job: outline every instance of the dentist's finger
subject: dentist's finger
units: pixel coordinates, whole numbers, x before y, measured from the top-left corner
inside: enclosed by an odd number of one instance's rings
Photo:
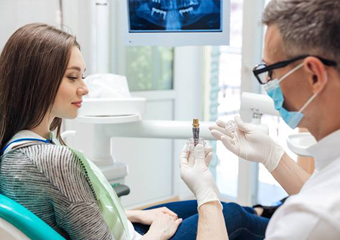
[[[180,166],[185,165],[189,164],[188,163],[188,157],[187,144],[185,144],[180,155]]]
[[[181,152],[180,157],[185,157],[186,158],[187,157],[189,152],[188,151],[188,144],[186,143],[183,147]]]
[[[251,124],[243,122],[241,118],[239,117],[241,116],[235,116],[234,118],[239,130],[240,130],[247,133],[248,132],[250,131],[249,125]]]
[[[194,166],[195,162],[195,158],[194,153],[193,151],[190,151],[188,158],[188,162],[189,166],[192,166],[190,167]]]
[[[216,122],[217,126],[222,127],[220,128],[225,128],[225,127],[227,123],[227,122],[224,121],[220,119],[219,118]]]
[[[212,146],[206,146],[204,147],[205,155],[206,156],[210,153],[211,153],[213,149]]]
[[[208,168],[213,157],[213,153],[211,152],[206,156],[205,161],[206,165]]]
[[[228,136],[216,130],[212,130],[211,133],[213,137],[217,140],[221,140],[221,137],[226,136]]]
[[[210,126],[209,128],[211,132],[214,131],[219,131],[221,133],[230,137],[233,137],[233,132],[225,128],[223,128],[219,126],[215,125],[216,126]]]
[[[200,163],[205,160],[205,155],[204,148],[202,144],[198,144],[195,148],[194,152],[195,162],[196,163]]]
[[[236,147],[234,143],[234,140],[231,138],[227,136],[222,136],[221,139],[221,141],[227,149],[237,155],[236,153],[237,151]]]

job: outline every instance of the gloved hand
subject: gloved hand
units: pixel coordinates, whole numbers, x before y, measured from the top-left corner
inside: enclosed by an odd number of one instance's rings
[[[195,148],[194,152],[191,153],[187,151],[187,146],[185,145],[180,156],[180,171],[181,177],[186,184],[196,197],[198,204],[198,208],[205,203],[213,201],[217,201],[220,202],[220,194],[218,189],[215,183],[212,175],[208,168],[213,156],[211,147],[205,149],[202,144],[198,144]]]
[[[221,120],[216,121],[217,126],[213,126],[209,128],[212,134],[216,139],[221,140],[225,147],[232,152],[241,158],[252,162],[256,162],[263,163],[270,173],[277,167],[284,153],[283,148],[277,144],[267,135],[261,131],[256,128],[253,124],[244,123],[239,116],[235,116],[236,127],[235,133],[229,128],[225,128],[226,123]]]

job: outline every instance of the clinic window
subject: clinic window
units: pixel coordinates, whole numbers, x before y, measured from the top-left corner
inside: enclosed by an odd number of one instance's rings
[[[125,75],[127,76],[130,91],[146,91],[169,90],[173,90],[173,77],[174,55],[174,49],[170,47],[151,47],[147,46],[145,47],[126,47]]]
[[[234,116],[239,114],[241,94],[241,79],[242,57],[242,37],[243,15],[243,0],[231,0],[230,46],[219,46],[219,83],[220,91],[218,95],[218,117],[224,121],[228,121],[234,119]],[[220,141],[218,141],[216,151],[218,158],[220,161],[216,169],[216,181],[221,193],[221,195],[227,199],[236,200],[238,192],[238,177],[239,165],[238,157],[226,149]]]

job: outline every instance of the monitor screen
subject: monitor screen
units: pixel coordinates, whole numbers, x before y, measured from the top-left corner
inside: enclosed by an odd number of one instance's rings
[[[151,33],[160,32],[164,33],[185,32],[222,32],[223,18],[222,5],[224,0],[128,0],[129,33]]]
[[[120,14],[121,18],[121,25],[119,26],[122,30],[122,36],[124,44],[130,46],[195,46],[218,45],[228,45],[230,36],[230,0],[126,0],[119,1],[121,8]]]

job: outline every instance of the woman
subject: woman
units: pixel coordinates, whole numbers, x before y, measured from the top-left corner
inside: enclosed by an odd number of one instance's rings
[[[82,101],[82,97],[89,92],[82,78],[86,66],[75,37],[46,24],[29,24],[18,29],[7,42],[0,56],[0,143],[1,155],[0,178],[0,193],[5,195],[21,204],[34,213],[67,239],[195,239],[198,219],[196,201],[175,202],[141,211],[124,211],[117,197],[99,170],[80,153],[67,147],[59,135],[62,118],[71,119],[76,117]],[[268,220],[257,216],[253,208],[243,208],[236,204],[223,204],[226,223],[232,240],[245,236],[251,239],[263,239]],[[51,133],[56,132],[56,137]]]

